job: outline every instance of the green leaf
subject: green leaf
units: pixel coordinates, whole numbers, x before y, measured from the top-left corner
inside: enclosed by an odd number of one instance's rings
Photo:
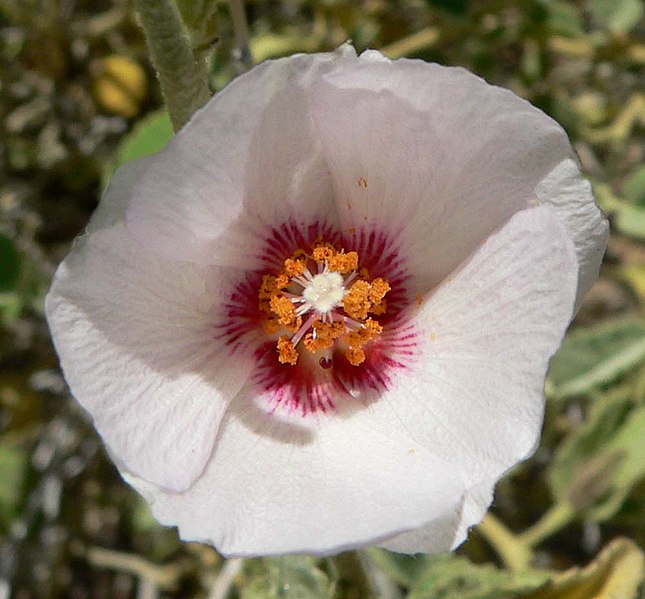
[[[633,176],[626,185],[625,193],[630,201],[623,201],[615,195],[609,186],[599,183],[594,183],[594,189],[601,207],[613,217],[617,229],[629,236],[641,239],[645,238],[645,200],[642,195],[645,191],[645,175],[639,170]],[[645,107],[645,98],[641,106]]]
[[[616,378],[645,360],[645,319],[634,317],[626,317],[601,323],[592,327],[578,330],[566,337],[560,349],[551,361],[549,375],[549,395],[556,399],[584,394]]]
[[[616,390],[596,401],[592,406],[585,422],[574,430],[560,445],[549,465],[547,473],[547,479],[553,495],[559,501],[568,501],[571,487],[580,487],[586,479],[591,483],[592,472],[580,473],[582,465],[598,456],[613,437],[627,418],[632,406],[629,390]],[[599,469],[607,467],[606,463],[596,463]]]
[[[22,496],[27,465],[28,465],[28,456],[26,452],[20,448],[5,446],[0,446],[0,496],[0,525],[6,529],[17,513]]]
[[[645,438],[645,405],[632,412],[628,418],[604,449],[603,454],[618,456],[616,467],[612,469],[611,491],[605,500],[597,504],[590,513],[591,517],[598,521],[603,521],[608,519],[618,512],[628,494],[637,483],[645,478],[645,453],[643,449],[643,442]]]
[[[572,505],[578,512],[584,512],[587,518],[598,521],[607,520],[618,512],[631,489],[645,477],[645,455],[642,444],[645,434],[645,406],[633,404],[632,387],[623,387],[597,400],[591,408],[587,421],[572,432],[556,452],[547,472],[547,479],[557,502]]]
[[[624,234],[639,239],[645,239],[645,209],[633,206],[629,204],[624,204],[617,212],[615,218],[615,226]]]
[[[11,239],[0,233],[0,292],[12,291],[15,287],[19,278],[20,268],[20,260],[19,255]]]
[[[428,557],[424,555],[407,555],[390,552],[382,549],[374,548],[368,550],[370,557],[379,568],[392,580],[405,587],[410,587],[415,583],[419,576],[427,567]]]
[[[276,558],[270,558],[248,561],[239,590],[240,599],[331,599],[335,592],[335,584],[330,578],[319,566],[319,559],[307,556],[287,556]]]
[[[122,140],[117,150],[115,159],[106,169],[103,179],[103,186],[105,190],[115,169],[120,165],[128,161],[154,154],[163,149],[173,135],[173,128],[168,113],[164,111],[159,111],[149,115],[137,123],[129,133]]]
[[[645,166],[641,166],[632,173],[625,185],[625,196],[627,200],[639,207],[645,208]]]
[[[545,6],[548,15],[547,20],[547,26],[551,32],[571,37],[575,37],[582,36],[584,30],[580,12],[576,6],[568,2],[561,0],[542,0],[542,4]]]
[[[427,566],[410,592],[408,599],[482,599],[512,599],[542,587],[549,579],[548,572],[531,571],[515,573],[500,570],[490,565],[475,565],[465,558],[452,555],[443,555],[429,558]]]
[[[644,14],[644,9],[642,0],[591,0],[589,4],[589,9],[594,17],[601,26],[615,33],[624,34],[628,32],[636,26]]]
[[[125,162],[153,154],[164,148],[167,143],[173,136],[173,131],[169,116],[164,110],[150,115],[138,123],[128,135],[122,141],[117,152],[117,166]]]
[[[555,576],[544,588],[524,596],[525,599],[635,599],[639,596],[638,589],[644,578],[645,556],[642,551],[633,541],[625,538],[619,538],[611,542],[586,568],[573,568]]]

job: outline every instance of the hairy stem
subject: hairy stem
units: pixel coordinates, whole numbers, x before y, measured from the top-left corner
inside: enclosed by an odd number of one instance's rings
[[[207,70],[204,62],[195,59],[188,36],[184,28],[180,13],[174,0],[135,0],[135,6],[139,14],[141,26],[144,30],[153,64],[157,72],[168,111],[175,131],[179,130],[190,118],[195,111],[206,103],[210,97],[210,93],[207,82]]]

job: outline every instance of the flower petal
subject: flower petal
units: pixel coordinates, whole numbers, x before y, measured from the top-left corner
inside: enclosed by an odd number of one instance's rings
[[[529,456],[536,447],[541,427],[544,401],[543,386],[549,359],[557,348],[572,316],[576,288],[577,262],[573,246],[553,207],[543,206],[518,212],[422,304],[416,317],[420,340],[419,358],[378,401],[384,406],[381,414],[386,421],[397,422],[419,444],[449,463],[465,480],[462,520],[454,532],[454,543],[463,540],[466,529],[481,519],[490,500],[495,481],[517,462]],[[412,552],[428,551],[427,536],[421,531],[416,535],[408,535],[386,546]]]
[[[92,216],[86,228],[86,234],[109,228],[124,221],[128,204],[131,200],[132,190],[141,175],[154,160],[154,155],[125,162],[117,168],[110,180],[108,188]]]
[[[213,324],[223,286],[228,284],[229,270],[166,261],[145,250],[130,238],[120,220],[131,184],[136,178],[139,165],[119,170],[86,235],[77,241],[71,253],[58,269],[46,301],[47,317],[66,378],[75,397],[92,416],[97,429],[118,461],[144,478],[173,491],[185,490],[202,471],[212,449],[219,423],[229,401],[243,385],[252,366],[251,359],[242,355],[233,362],[221,343],[215,342]]]
[[[412,531],[401,533],[380,543],[379,546],[391,551],[408,554],[421,553],[436,553],[442,551],[454,550],[466,540],[469,527],[474,523],[481,520],[492,500],[494,487],[498,478],[481,482],[470,489],[466,494],[461,503],[453,510],[438,517],[427,525]]]
[[[551,203],[566,226],[573,241],[580,266],[577,296],[577,307],[581,302],[583,297],[597,278],[609,235],[609,223],[595,203],[591,183],[582,177],[576,165],[570,158],[557,165],[537,186],[535,195],[539,203]]]
[[[322,416],[316,426],[306,426],[306,420],[296,415],[290,422],[280,421],[256,407],[245,393],[235,400],[221,429],[213,457],[204,474],[191,489],[181,495],[166,493],[126,474],[126,479],[150,501],[155,518],[168,525],[177,525],[182,539],[210,542],[225,555],[277,554],[298,552],[328,554],[375,542],[401,532],[418,528],[436,514],[451,510],[459,501],[463,482],[448,466],[382,419],[374,417],[371,405],[345,418],[335,414]]]
[[[437,284],[513,214],[536,202],[537,189],[541,190],[540,199],[555,204],[579,250],[581,289],[597,274],[597,258],[604,248],[602,230],[607,226],[589,190],[571,182],[575,173],[558,171],[557,166],[574,155],[565,132],[555,121],[508,90],[492,86],[463,69],[444,67],[415,60],[377,61],[372,53],[353,62],[340,65],[322,77],[311,93],[312,113],[332,174],[341,224],[349,229],[371,223],[397,230],[419,290],[426,290]],[[587,229],[595,231],[594,241],[582,244]],[[570,181],[566,189],[557,187],[562,180]]]
[[[352,47],[346,44],[333,53],[296,56],[264,63],[232,82],[195,115],[156,158],[135,189],[133,201],[128,211],[128,226],[141,243],[173,259],[254,268],[267,230],[289,219],[304,223],[335,218],[327,166],[321,157],[320,144],[314,135],[305,92],[320,74],[356,56]]]

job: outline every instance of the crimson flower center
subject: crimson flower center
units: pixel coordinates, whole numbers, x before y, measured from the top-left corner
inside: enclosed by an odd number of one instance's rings
[[[284,259],[283,268],[279,273],[264,275],[258,294],[260,310],[266,314],[264,329],[268,335],[277,335],[276,344],[279,362],[283,364],[296,365],[303,351],[317,356],[323,369],[331,367],[333,350],[341,350],[352,366],[359,366],[367,359],[363,347],[381,335],[384,327],[374,318],[386,313],[387,307],[385,297],[391,287],[384,278],[371,279],[366,269],[359,269],[359,257],[357,252],[338,249],[326,242],[318,242],[308,251],[297,249],[290,258]]]

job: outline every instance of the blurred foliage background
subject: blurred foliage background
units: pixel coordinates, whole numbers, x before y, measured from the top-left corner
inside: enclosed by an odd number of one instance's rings
[[[492,599],[523,597],[536,599],[643,598],[645,523],[645,198],[645,20],[641,0],[322,0],[254,0],[246,4],[253,61],[304,51],[331,50],[350,38],[359,50],[377,47],[391,57],[410,56],[468,68],[491,82],[508,87],[557,119],[567,130],[600,203],[612,220],[612,234],[601,276],[587,298],[552,366],[547,386],[548,406],[542,445],[531,460],[515,469],[499,485],[491,513],[455,555],[404,557],[373,549],[326,559],[298,556],[272,559],[224,560],[210,547],[180,542],[174,530],[157,526],[141,499],[122,482],[84,415],[68,395],[43,319],[43,298],[54,270],[86,223],[115,164],[162,148],[172,132],[132,5],[126,0],[0,0],[0,598],[85,597],[333,598]],[[243,68],[227,3],[214,0],[179,0],[196,55],[207,62],[212,90],[219,90]]]

